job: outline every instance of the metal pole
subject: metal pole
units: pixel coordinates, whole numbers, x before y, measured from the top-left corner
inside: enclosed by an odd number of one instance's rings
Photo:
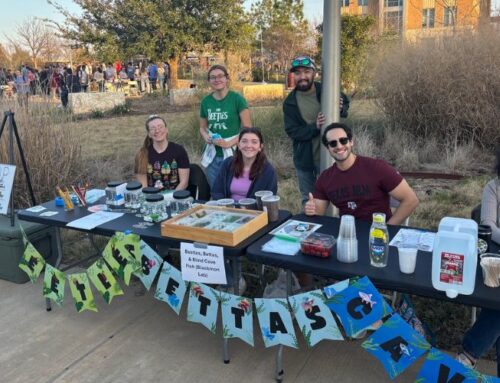
[[[265,69],[264,64],[263,45],[263,31],[261,26],[260,31],[260,39],[261,57],[262,75],[262,83],[265,84]]]
[[[14,129],[13,120],[14,112],[10,111],[5,113],[9,114],[8,115],[9,125],[9,151],[8,155],[9,159],[9,165],[15,165],[14,156]],[[14,197],[11,191],[10,202],[10,210],[11,226],[15,226],[15,220],[14,201]],[[12,191],[15,190],[13,186]]]
[[[324,0],[323,25],[322,62],[322,84],[321,107],[322,111],[326,118],[326,122],[322,128],[322,134],[325,127],[334,122],[338,122],[340,118],[340,46],[341,16],[340,12],[341,6],[340,1],[336,0]],[[327,149],[321,145],[320,156],[320,170],[321,172],[331,166],[333,161]],[[331,205],[325,214],[333,216],[333,208]]]
[[[340,113],[339,105],[340,99],[340,25],[341,21],[340,12],[340,1],[330,1],[326,0],[324,4],[323,29],[322,62],[322,86],[321,105],[322,111],[326,118],[326,122],[322,130],[331,123],[339,121]],[[332,165],[332,159],[325,147],[322,147],[320,157],[320,170],[322,171]]]

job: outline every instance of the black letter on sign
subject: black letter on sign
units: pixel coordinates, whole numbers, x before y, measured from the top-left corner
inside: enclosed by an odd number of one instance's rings
[[[51,291],[52,291],[57,294],[59,286],[58,287],[59,281],[55,274],[53,274],[51,280],[51,288],[50,286]]]
[[[448,381],[449,372],[450,374],[450,369],[448,366],[441,364],[439,369],[439,373],[437,382],[440,383],[460,383],[464,381],[465,377],[459,373],[455,373],[452,378]]]
[[[131,244],[127,244],[124,246],[125,250],[127,250],[135,259],[136,257],[135,253],[134,249],[135,251],[135,246]]]
[[[360,313],[362,312],[355,310],[359,307],[362,307],[362,310],[364,314],[368,315],[372,310],[371,306],[370,304],[365,302],[360,298],[356,298],[349,301],[349,302],[347,306],[347,310],[350,315],[355,319],[361,319],[365,316]]]
[[[116,247],[112,247],[112,255],[115,260],[122,266],[124,267],[127,265],[128,261],[124,258],[121,256],[119,251]]]
[[[206,317],[208,305],[209,307],[211,303],[211,300],[201,295],[199,295],[198,299],[201,304],[200,309],[200,314]]]
[[[148,268],[148,263],[149,259],[146,256],[142,255],[141,258],[142,267],[142,271],[144,275],[149,275],[150,271],[149,266]]]
[[[242,329],[242,318],[244,314],[244,310],[236,307],[232,307],[231,309],[231,313],[235,316],[235,327]]]
[[[175,280],[171,278],[169,278],[165,292],[167,295],[171,295],[175,293],[176,288],[179,287],[179,283]]]
[[[279,331],[284,334],[288,333],[287,332],[286,328],[283,322],[279,313],[277,312],[270,312],[270,332],[272,333],[276,333]]]
[[[38,260],[34,257],[30,257],[29,261],[28,262],[28,266],[32,272],[33,270],[34,272],[34,268],[38,262]]]
[[[320,310],[319,306],[312,306],[312,310],[307,310],[306,309],[305,314],[307,318],[313,321],[313,323],[311,323],[311,328],[314,330],[323,329],[326,325],[326,320],[321,316],[316,315]]]
[[[107,279],[104,273],[98,273],[97,276],[100,281],[105,289],[107,290],[108,289],[112,286],[111,285]]]
[[[403,353],[400,346],[402,344],[407,347],[408,343],[408,342],[404,340],[401,336],[397,336],[397,337],[387,341],[387,342],[381,344],[380,346],[383,350],[388,352],[391,354],[391,358],[397,363],[403,354]]]
[[[85,286],[84,284],[80,284],[77,280],[75,280],[75,284],[77,289],[80,293],[82,301],[85,301],[86,299],[85,290]]]

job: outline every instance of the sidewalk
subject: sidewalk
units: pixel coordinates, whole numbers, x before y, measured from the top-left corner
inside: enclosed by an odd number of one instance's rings
[[[222,341],[220,321],[217,334],[213,335],[204,326],[186,321],[185,302],[179,318],[166,304],[153,298],[152,291],[138,298],[134,293],[138,285],[125,288],[125,295],[117,297],[107,306],[101,297],[95,297],[99,312],[77,313],[67,287],[64,306],[58,308],[54,303],[52,312],[46,312],[41,279],[34,285],[27,283],[20,286],[0,279],[0,350],[1,382],[15,383],[46,382],[68,383],[93,382],[274,382],[276,348],[265,349],[257,326],[254,331],[255,343],[254,349],[238,339],[230,340],[231,363],[222,363]],[[302,340],[299,351],[285,347],[283,354],[284,382],[390,382],[389,378],[378,361],[360,347],[361,341],[324,341],[309,350]],[[423,361],[422,359],[394,381],[399,382],[414,382]],[[493,362],[480,361],[478,369],[483,373],[494,375],[497,369]]]

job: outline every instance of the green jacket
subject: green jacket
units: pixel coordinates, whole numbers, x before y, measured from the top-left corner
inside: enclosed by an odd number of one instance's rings
[[[316,123],[307,124],[301,115],[298,106],[296,96],[296,92],[295,88],[286,98],[283,105],[285,133],[293,140],[293,156],[294,166],[300,170],[309,171],[314,169],[314,165],[312,149],[312,139],[320,134],[320,130],[316,128]],[[343,106],[340,115],[343,118],[347,118],[349,106],[349,101],[346,95],[341,91],[341,96],[343,100]],[[321,102],[321,83],[315,82],[316,95],[319,102]]]

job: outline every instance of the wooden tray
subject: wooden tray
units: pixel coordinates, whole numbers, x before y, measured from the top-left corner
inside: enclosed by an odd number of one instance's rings
[[[182,239],[204,243],[228,246],[235,246],[268,224],[268,217],[266,212],[250,210],[203,205],[198,205],[175,217],[161,223],[161,235],[167,237]]]

